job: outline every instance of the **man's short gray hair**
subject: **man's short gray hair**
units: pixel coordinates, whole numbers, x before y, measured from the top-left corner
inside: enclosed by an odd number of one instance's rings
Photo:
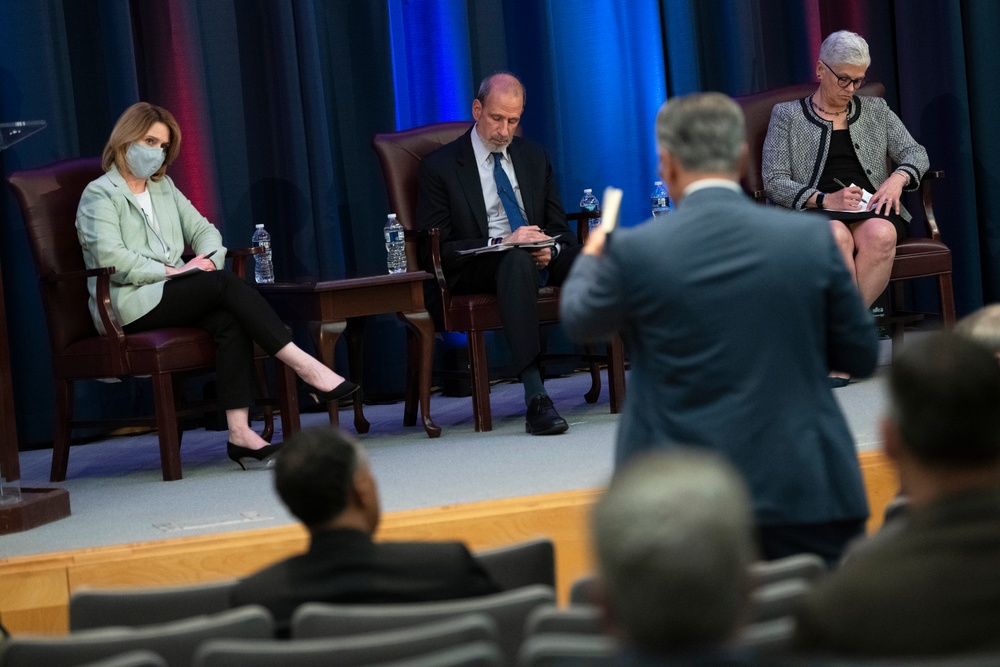
[[[621,625],[629,641],[642,649],[654,652],[681,651],[720,644],[734,634],[747,601],[747,567],[757,557],[749,493],[737,472],[721,458],[708,450],[682,448],[645,454],[617,473],[603,496],[597,503],[593,514],[593,534],[600,575],[612,617]]]
[[[699,172],[738,173],[742,148],[745,142],[745,125],[742,110],[733,100],[721,93],[696,93],[686,96],[673,98],[664,103],[657,114],[656,125],[657,141],[660,149],[668,151],[685,170]]]
[[[852,65],[868,68],[871,61],[867,42],[858,34],[847,30],[842,30],[830,34],[823,42],[820,48],[819,59],[831,66],[838,65]]]

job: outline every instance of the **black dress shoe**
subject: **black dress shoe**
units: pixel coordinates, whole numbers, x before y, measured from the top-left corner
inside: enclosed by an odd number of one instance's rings
[[[244,470],[257,469],[268,469],[274,466],[276,462],[276,455],[280,450],[283,443],[271,444],[256,450],[236,445],[231,442],[227,442],[227,451],[229,458],[240,465]]]
[[[568,429],[568,424],[557,412],[550,397],[546,395],[534,397],[529,404],[526,415],[526,432],[535,435],[551,435],[565,433]]]
[[[343,382],[330,391],[321,391],[305,382],[303,384],[307,392],[315,401],[325,403],[332,401],[338,401],[354,393],[359,389],[359,385],[345,379]]]

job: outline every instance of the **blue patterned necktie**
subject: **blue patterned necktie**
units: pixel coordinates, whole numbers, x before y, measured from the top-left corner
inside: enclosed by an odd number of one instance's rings
[[[493,169],[497,190],[504,210],[507,214],[509,224],[512,232],[518,228],[527,224],[522,214],[510,181],[501,164],[502,153],[493,152]],[[539,269],[539,286],[545,286],[548,279],[548,269]]]
[[[502,166],[501,161],[502,153],[496,152],[491,153],[493,160],[493,169],[496,186],[503,208],[507,215],[509,224],[512,232],[518,228],[526,224],[525,220],[518,205],[514,191],[510,181]]]

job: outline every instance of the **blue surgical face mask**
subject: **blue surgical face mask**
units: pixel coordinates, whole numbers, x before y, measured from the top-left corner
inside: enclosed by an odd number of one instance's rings
[[[148,146],[135,142],[130,145],[126,153],[126,158],[129,169],[134,177],[141,179],[146,179],[153,175],[162,165],[165,159],[165,153],[164,148]]]

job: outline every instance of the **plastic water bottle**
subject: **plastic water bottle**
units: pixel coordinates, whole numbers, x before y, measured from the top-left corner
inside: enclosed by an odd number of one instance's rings
[[[580,202],[580,208],[581,212],[600,212],[600,206],[597,198],[592,194],[592,189],[584,189],[584,195]],[[588,228],[590,232],[601,224],[601,218],[590,218],[588,221]]]
[[[662,181],[657,180],[654,184],[654,189],[651,196],[651,209],[653,218],[657,218],[662,216],[671,210],[671,203],[666,189]]]
[[[396,214],[389,214],[384,230],[385,243],[387,254],[387,258],[388,274],[394,274],[406,272],[407,267],[405,249],[404,231],[402,225],[398,222]]]
[[[257,224],[255,231],[252,237],[252,245],[255,247],[263,247],[265,252],[254,255],[255,259],[255,280],[257,284],[274,283],[274,275],[271,246],[271,239],[270,235],[264,228],[264,224]]]

